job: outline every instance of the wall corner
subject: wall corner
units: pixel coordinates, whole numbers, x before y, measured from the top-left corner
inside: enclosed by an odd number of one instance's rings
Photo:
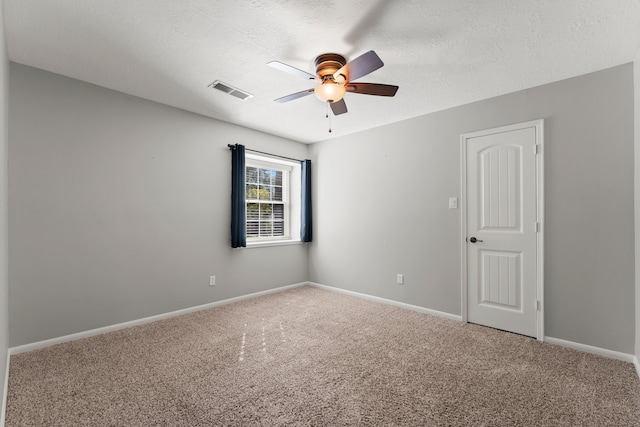
[[[634,194],[635,254],[635,340],[634,351],[636,359],[640,359],[640,50],[637,51],[633,65],[634,113]]]

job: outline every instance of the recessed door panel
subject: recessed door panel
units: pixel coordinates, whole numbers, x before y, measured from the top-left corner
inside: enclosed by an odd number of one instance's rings
[[[522,311],[522,285],[521,268],[522,254],[517,252],[491,251],[479,251],[480,261],[479,278],[478,282],[479,288],[478,294],[479,298],[478,304],[500,309],[513,310],[520,312]]]
[[[520,181],[521,177],[522,148],[518,146],[507,145],[505,146],[493,146],[479,152],[477,156],[480,188],[478,201],[481,207],[477,211],[480,216],[478,221],[481,230],[499,230],[505,232],[520,232],[522,223],[522,198]]]

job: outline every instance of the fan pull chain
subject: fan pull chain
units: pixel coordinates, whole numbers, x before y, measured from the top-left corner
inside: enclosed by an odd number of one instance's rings
[[[327,101],[327,105],[326,118],[328,118],[329,122],[329,128],[328,132],[330,133],[332,132],[331,125],[331,114],[329,113],[330,103],[331,102]]]

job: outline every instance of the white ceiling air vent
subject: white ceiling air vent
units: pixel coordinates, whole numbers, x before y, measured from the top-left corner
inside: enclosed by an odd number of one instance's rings
[[[253,97],[253,95],[249,93],[236,88],[229,85],[218,80],[216,80],[207,86],[216,89],[243,100]]]

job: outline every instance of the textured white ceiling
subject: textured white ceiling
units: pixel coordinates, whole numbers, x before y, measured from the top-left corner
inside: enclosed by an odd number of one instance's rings
[[[631,62],[640,48],[640,0],[415,0],[411,1],[359,0],[342,1],[278,0],[270,1],[216,0],[4,0],[5,23],[10,60],[229,122],[303,142],[315,142],[522,89]],[[326,106],[312,95],[284,104],[273,103],[273,99],[312,87],[313,83],[265,66],[268,61],[277,60],[314,74],[314,58],[321,53],[336,52],[352,59],[369,50],[375,50],[386,66],[357,81],[399,85],[400,89],[394,99],[349,93],[344,97],[350,112],[333,118],[333,134],[327,132]],[[255,95],[246,102],[206,87],[217,79]]]

